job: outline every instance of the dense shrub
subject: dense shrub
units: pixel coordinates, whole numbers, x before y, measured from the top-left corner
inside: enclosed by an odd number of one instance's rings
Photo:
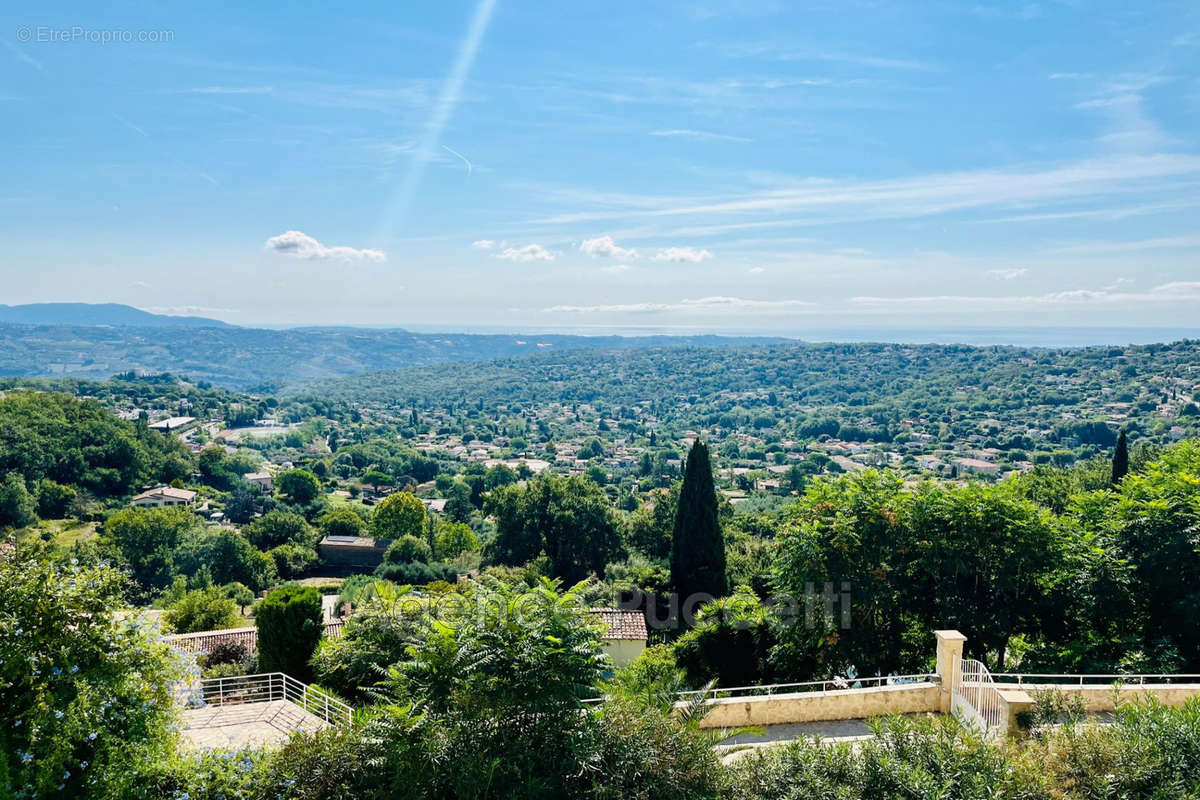
[[[376,581],[366,590],[357,593],[356,612],[347,622],[341,638],[322,640],[313,659],[313,669],[316,681],[345,697],[359,699],[365,697],[365,690],[378,686],[386,675],[385,670],[405,658],[407,650],[425,631],[424,606],[409,587],[398,587],[388,582]]]
[[[952,718],[912,719],[900,717],[875,721],[872,726],[878,738],[854,744],[822,744],[812,740],[801,740],[780,748],[760,750],[735,762],[730,770],[728,795],[731,800],[779,800],[783,798],[850,798],[857,800],[895,800],[899,798],[952,798],[959,800],[1028,800],[1049,798],[1036,771],[1024,760],[1006,758],[1006,750],[966,733]]]
[[[175,709],[170,682],[185,676],[182,664],[151,630],[134,618],[118,618],[113,612],[123,608],[124,577],[115,569],[57,561],[32,549],[0,541],[0,706],[0,798],[127,797],[133,771],[168,757],[174,739],[169,730]]]
[[[447,560],[456,558],[465,552],[476,550],[480,547],[480,542],[468,524],[458,522],[440,521],[437,526],[435,539],[436,543],[436,557]]]
[[[416,562],[428,563],[431,559],[431,551],[429,546],[424,540],[412,535],[404,535],[394,541],[388,548],[384,556],[384,561],[393,564],[404,564]]]
[[[244,527],[243,532],[250,542],[260,549],[267,550],[281,545],[290,544],[311,547],[316,544],[317,534],[302,515],[281,511],[272,511]]]
[[[398,584],[422,585],[437,581],[454,582],[458,575],[453,567],[442,564],[427,564],[419,562],[410,563],[383,563],[375,571],[375,577]]]
[[[1049,728],[1040,735],[1017,741],[988,742],[969,733],[951,718],[921,719],[896,718],[876,720],[872,727],[878,738],[854,744],[830,745],[807,740],[755,753],[738,761],[730,768],[727,797],[731,800],[776,800],[780,798],[853,798],[859,800],[944,797],[971,800],[1195,800],[1200,797],[1200,700],[1194,699],[1182,708],[1170,709],[1155,702],[1122,704],[1112,725],[1070,725]]]
[[[302,576],[316,565],[319,559],[318,555],[314,549],[290,543],[277,546],[266,553],[272,560],[278,575],[285,580]]]
[[[357,513],[349,507],[341,507],[325,513],[320,519],[319,523],[322,534],[326,536],[350,536],[357,537],[365,534],[367,527],[366,521]]]
[[[731,687],[770,682],[775,676],[771,653],[776,641],[771,615],[754,594],[743,587],[732,596],[706,604],[698,615],[697,626],[675,641],[674,651],[676,662],[684,669],[691,685],[701,685],[714,678],[720,686]]]
[[[282,672],[303,681],[308,681],[310,674],[309,662],[323,634],[322,598],[314,588],[295,585],[285,585],[270,592],[258,606],[256,616],[260,668],[265,672]]]
[[[36,494],[37,512],[39,516],[45,519],[61,518],[68,515],[77,497],[77,492],[73,487],[57,483],[49,479],[43,479],[38,483]]]
[[[424,504],[410,492],[402,491],[388,496],[377,506],[371,522],[372,534],[378,538],[399,539],[404,536],[419,537],[423,535],[427,513]]]
[[[217,642],[209,647],[201,660],[206,668],[222,664],[229,664],[243,662],[248,658],[247,646],[240,641],[226,640]]]
[[[20,528],[35,524],[38,520],[35,510],[35,500],[28,490],[24,479],[19,473],[9,472],[0,482],[0,531],[10,528]]]
[[[242,623],[236,604],[222,587],[211,586],[205,588],[189,591],[167,609],[163,620],[175,633],[187,633],[237,627]]]

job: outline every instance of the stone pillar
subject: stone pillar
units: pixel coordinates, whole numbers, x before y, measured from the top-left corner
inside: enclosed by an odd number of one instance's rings
[[[940,679],[940,709],[943,714],[951,711],[953,690],[958,686],[960,678],[960,662],[966,637],[957,630],[934,631],[937,639],[936,662],[936,672]]]

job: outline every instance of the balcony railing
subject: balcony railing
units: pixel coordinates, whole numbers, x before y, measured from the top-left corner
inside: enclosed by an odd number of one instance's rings
[[[193,700],[196,705],[222,706],[279,701],[288,701],[317,717],[330,726],[349,725],[353,718],[353,710],[350,706],[317,687],[310,686],[281,672],[202,679]]]
[[[991,673],[997,683],[1025,686],[1067,686],[1106,685],[1116,683],[1133,686],[1142,685],[1200,684],[1200,674],[1083,674]]]
[[[939,677],[935,674],[913,674],[907,675],[864,677],[840,677],[817,681],[720,688],[680,692],[679,696],[684,699],[700,695],[713,699],[743,697],[767,696],[796,693],[875,688],[886,686],[907,685],[931,682],[936,682]]]

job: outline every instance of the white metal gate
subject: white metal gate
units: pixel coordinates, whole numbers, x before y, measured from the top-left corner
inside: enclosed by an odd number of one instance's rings
[[[1005,706],[991,675],[985,666],[976,659],[960,659],[957,672],[958,684],[954,689],[952,711],[963,722],[974,727],[984,733],[989,733],[1001,728],[1005,718]]]

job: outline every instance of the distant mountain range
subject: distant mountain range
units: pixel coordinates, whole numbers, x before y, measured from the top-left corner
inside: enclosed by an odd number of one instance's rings
[[[77,377],[101,380],[129,370],[144,374],[171,373],[234,388],[297,388],[320,381],[365,373],[455,362],[473,362],[568,350],[625,350],[647,347],[698,347],[795,342],[791,337],[691,335],[602,335],[491,333],[419,333],[406,330],[342,327],[267,329],[234,326],[214,319],[156,314],[120,304],[44,303],[0,307],[0,377]],[[1165,329],[1013,329],[976,331],[979,343],[1079,345],[1109,343],[1169,341],[1195,334]],[[830,332],[803,338],[822,341],[971,342],[970,331],[897,331],[891,334],[883,330]]]
[[[233,327],[219,320],[200,317],[162,315],[120,304],[58,303],[37,303],[11,306],[0,304],[0,323],[36,325],[134,326],[151,327]]]
[[[236,327],[213,320],[149,314],[126,306],[92,306],[81,304],[40,304],[36,306],[0,307],[0,377],[73,377],[104,379],[121,372],[171,373],[235,388],[302,386],[314,381],[377,371],[463,361],[482,361],[558,350],[706,346],[779,342],[786,340],[765,337],[659,336],[628,337],[608,336],[415,333],[401,329],[307,328],[276,330]],[[13,311],[22,323],[13,324]]]

